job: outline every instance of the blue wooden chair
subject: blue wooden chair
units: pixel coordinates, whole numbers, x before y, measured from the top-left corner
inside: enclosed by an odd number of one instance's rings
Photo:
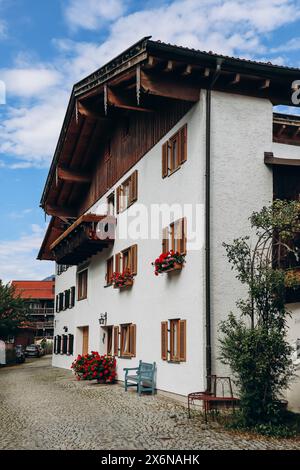
[[[151,392],[153,396],[155,389],[155,379],[156,363],[150,364],[152,363],[145,363],[140,360],[139,362],[139,366],[135,368],[124,368],[125,374],[125,391],[127,391],[129,387],[137,387],[137,391],[140,396],[143,391]],[[135,371],[135,374],[129,375],[129,371]]]

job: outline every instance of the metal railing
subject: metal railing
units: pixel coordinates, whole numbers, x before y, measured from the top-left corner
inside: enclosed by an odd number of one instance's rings
[[[33,315],[54,315],[54,308],[33,308],[28,310],[28,314]]]

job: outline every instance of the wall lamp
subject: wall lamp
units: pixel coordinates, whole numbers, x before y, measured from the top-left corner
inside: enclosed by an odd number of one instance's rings
[[[105,314],[100,314],[99,323],[102,326],[106,324],[107,320],[107,312],[103,313]]]

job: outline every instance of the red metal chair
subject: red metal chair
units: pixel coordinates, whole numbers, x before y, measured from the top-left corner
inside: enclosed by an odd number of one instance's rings
[[[207,412],[218,408],[219,406],[224,407],[232,406],[234,412],[235,406],[239,404],[239,399],[233,396],[233,392],[232,385],[230,377],[219,377],[215,375],[207,377],[210,389],[203,392],[196,392],[188,394],[188,414],[191,419],[191,405],[193,405],[195,401],[203,401],[203,406],[205,418],[205,422],[207,422]],[[221,393],[219,394],[219,389],[221,389]]]

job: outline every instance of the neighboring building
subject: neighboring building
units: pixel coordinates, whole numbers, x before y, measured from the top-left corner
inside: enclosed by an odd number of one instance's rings
[[[53,276],[51,280],[35,281],[11,281],[16,293],[25,300],[28,306],[27,313],[27,322],[20,328],[15,336],[14,341],[15,344],[21,344],[25,346],[32,344],[35,340],[39,340],[44,338],[49,339],[53,339],[54,327],[54,303],[55,281]]]
[[[249,232],[249,215],[276,197],[299,199],[300,155],[300,117],[273,113],[273,105],[291,105],[292,83],[300,77],[300,70],[216,55],[161,43],[145,38],[74,87],[61,133],[40,204],[52,218],[38,257],[57,262],[55,350],[53,360],[55,366],[69,368],[76,354],[93,350],[118,356],[118,375],[123,380],[123,368],[135,366],[139,359],[157,363],[157,389],[185,396],[190,392],[205,389],[206,375],[228,373],[218,359],[218,324],[235,308],[235,300],[244,293],[227,261],[222,244]],[[172,247],[186,255],[183,269],[156,277],[151,262]],[[170,220],[163,220],[157,237],[148,235],[147,226],[159,220],[159,215],[142,217],[142,212],[153,210],[155,204],[187,206],[184,214],[171,214]],[[128,267],[134,277],[133,285],[126,289],[113,289],[112,274]],[[300,337],[300,297],[293,296],[291,303],[293,327],[290,332],[293,343]],[[132,226],[125,236],[122,232],[127,218],[143,235],[137,238]],[[118,223],[113,237],[114,216]],[[196,231],[198,242],[192,241]],[[165,205],[164,217],[169,210]],[[299,379],[294,386],[299,389]]]

